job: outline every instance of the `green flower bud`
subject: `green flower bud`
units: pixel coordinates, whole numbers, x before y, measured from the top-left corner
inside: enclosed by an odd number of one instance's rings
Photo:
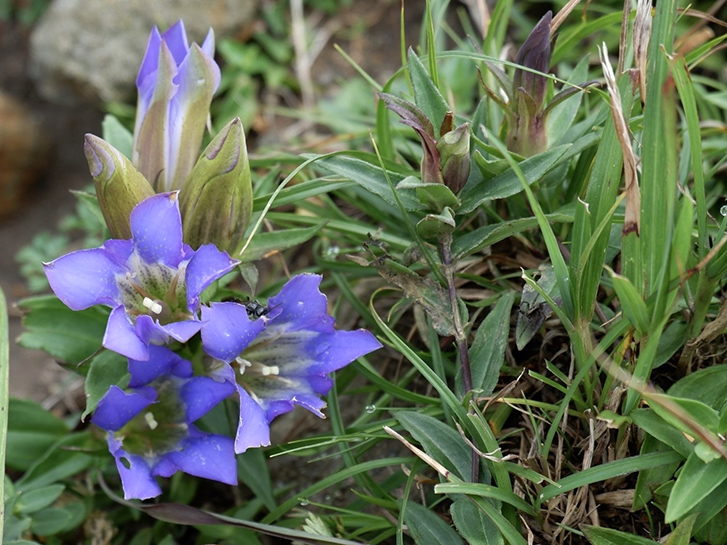
[[[454,194],[458,194],[467,182],[470,172],[471,165],[470,154],[470,128],[469,123],[464,123],[453,130],[443,135],[437,143],[437,149],[440,153],[441,169],[441,175],[444,183]]]
[[[231,254],[240,249],[252,212],[252,190],[250,170],[244,134],[240,118],[235,118],[220,131],[205,149],[186,181],[180,196],[180,203],[185,241],[195,249],[204,244],[211,243]]]
[[[109,143],[98,137],[90,134],[85,134],[84,150],[94,182],[97,196],[101,210],[112,237],[116,239],[132,239],[129,220],[131,212],[135,206],[145,199],[155,194],[151,186],[144,176],[132,165],[131,161]]]

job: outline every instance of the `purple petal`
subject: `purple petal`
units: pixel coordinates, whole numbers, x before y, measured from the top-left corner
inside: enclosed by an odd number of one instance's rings
[[[162,40],[156,25],[152,30],[149,38],[145,54],[143,59],[137,76],[136,83],[139,93],[139,99],[142,100],[142,95],[149,95],[144,97],[149,101],[153,92],[153,84],[144,86],[145,79],[157,71],[160,47]],[[141,87],[145,87],[144,91]]]
[[[178,266],[183,256],[182,227],[177,192],[158,194],[148,198],[135,207],[130,216],[131,229],[135,248],[146,263],[152,264],[160,262],[172,267]]]
[[[129,358],[128,367],[131,378],[129,383],[129,387],[134,388],[151,383],[153,380],[162,376],[172,375],[181,378],[188,378],[192,376],[192,364],[167,348],[163,346],[149,345],[149,358],[142,361]]]
[[[368,331],[361,329],[354,331],[338,331],[328,334],[321,334],[310,342],[308,347],[315,351],[313,357],[316,361],[315,365],[310,366],[307,370],[309,374],[324,374],[340,369],[358,358],[382,347],[381,343]]]
[[[186,421],[190,423],[195,421],[203,416],[224,399],[233,394],[236,390],[235,385],[229,382],[219,382],[209,377],[199,376],[191,379],[183,386],[180,393],[180,397],[186,406]]]
[[[186,342],[198,332],[199,332],[203,324],[198,320],[193,319],[176,322],[173,322],[162,326],[155,321],[157,329],[165,335],[171,337],[180,342]]]
[[[254,448],[270,445],[270,430],[266,416],[261,406],[254,400],[250,396],[243,388],[238,385],[237,389],[240,397],[240,417],[234,447],[234,451],[239,454],[244,452],[249,448]]]
[[[210,306],[202,306],[202,341],[205,352],[215,358],[228,363],[235,359],[264,329],[263,320],[250,321],[245,306],[234,302],[225,302],[221,303],[214,303]]]
[[[132,419],[153,403],[157,395],[156,391],[151,387],[140,388],[133,392],[127,393],[113,384],[109,390],[99,402],[91,421],[99,427],[108,431],[118,431]]]
[[[125,271],[124,267],[116,261],[115,256],[102,247],[94,249],[82,250],[70,253],[44,265],[44,269],[51,288],[61,301],[73,310],[82,310],[97,304],[103,304],[113,307],[118,304],[119,292],[115,277]]]
[[[201,47],[202,51],[211,58],[214,58],[215,48],[215,37],[214,32],[212,28],[210,28],[206,37]]]
[[[232,439],[224,436],[203,434],[197,437],[191,437],[183,441],[183,446],[182,450],[169,453],[166,457],[170,460],[181,470],[188,474],[221,482],[232,485],[237,485],[237,467]]]
[[[278,294],[269,300],[269,307],[271,311],[269,315],[271,322],[276,324],[285,323],[292,324],[287,328],[290,332],[305,329],[323,332],[332,332],[335,321],[327,312],[327,300],[325,295],[320,292],[319,287],[322,277],[314,274],[305,273],[296,276],[286,283]]]
[[[189,47],[183,22],[181,19],[162,34],[162,38],[171,52],[177,65],[181,64],[187,54]]]
[[[162,491],[152,475],[152,470],[145,459],[139,456],[129,454],[121,448],[121,442],[114,438],[113,434],[109,434],[108,439],[109,450],[115,457],[117,469],[120,475],[124,492],[125,499],[139,499],[143,500],[158,496]]]
[[[129,358],[137,360],[147,360],[149,356],[148,343],[144,342],[138,335],[134,326],[131,322],[123,306],[118,306],[111,311],[102,343],[105,348],[109,349]],[[139,321],[142,316],[137,319],[137,326]]]
[[[199,303],[199,296],[211,283],[233,270],[239,261],[233,259],[225,252],[218,249],[212,244],[207,244],[200,247],[195,253],[187,265],[186,271],[187,299],[188,310],[194,313]]]
[[[129,259],[133,251],[133,242],[130,240],[109,239],[104,243],[103,248],[108,251],[109,255],[118,263],[121,268],[126,268]]]

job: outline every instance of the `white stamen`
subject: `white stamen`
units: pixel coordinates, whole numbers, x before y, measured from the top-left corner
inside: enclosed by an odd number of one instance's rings
[[[151,430],[154,430],[158,425],[158,423],[151,412],[147,412],[146,414],[145,412],[144,418],[148,425]]]
[[[278,376],[280,371],[278,366],[270,366],[262,365],[261,368],[261,372],[263,376],[275,375]]]
[[[242,358],[238,356],[235,361],[240,365],[239,372],[241,375],[244,374],[246,368],[251,367],[252,363],[247,360]]]
[[[154,314],[161,314],[163,308],[161,304],[147,297],[144,297],[142,304]]]

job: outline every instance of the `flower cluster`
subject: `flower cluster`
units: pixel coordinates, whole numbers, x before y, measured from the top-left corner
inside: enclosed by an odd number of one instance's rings
[[[247,305],[231,302],[201,304],[200,295],[209,285],[233,269],[237,262],[210,243],[195,251],[183,243],[177,192],[154,195],[141,203],[131,213],[132,240],[109,240],[100,248],[73,252],[44,265],[52,290],[68,306],[76,311],[100,304],[112,307],[102,345],[127,357],[130,380],[127,391],[113,385],[99,403],[91,421],[108,432],[108,447],[116,459],[126,498],[150,498],[162,493],[154,476],[168,477],[178,470],[230,484],[236,483],[235,453],[270,444],[270,423],[275,417],[299,405],[322,417],[323,399],[333,383],[327,374],[382,346],[369,331],[335,331],[333,318],[328,314],[326,297],[319,291],[320,275],[302,274],[292,278],[269,302],[268,311],[249,317]],[[240,402],[239,422],[234,443],[231,438],[206,433],[193,426],[194,422],[236,391]],[[186,342],[199,332],[207,361],[202,371],[193,372],[193,365],[170,349],[170,341]]]
[[[108,432],[107,441],[121,477],[125,498],[149,499],[162,493],[155,477],[168,477],[179,471],[229,484],[237,484],[236,453],[270,444],[270,423],[275,417],[299,405],[322,417],[323,399],[333,384],[328,374],[381,346],[371,333],[364,331],[336,331],[319,286],[322,277],[308,273],[294,277],[271,299],[268,308],[249,317],[248,306],[236,303],[204,303],[203,292],[239,264],[227,253],[240,247],[252,210],[252,190],[244,134],[239,119],[231,120],[198,156],[212,96],[219,84],[220,71],[213,59],[214,39],[211,30],[202,46],[189,45],[181,21],[162,34],[154,28],[137,80],[139,99],[131,160],[101,138],[87,134],[85,148],[100,208],[112,237],[102,247],[73,252],[44,265],[50,286],[60,300],[74,311],[101,304],[111,308],[102,345],[128,358],[128,385],[111,387],[98,403],[91,421]],[[194,423],[228,397],[238,395],[240,410],[235,439],[205,432]],[[194,364],[174,351],[182,347],[194,353]],[[201,334],[201,343],[187,342]]]

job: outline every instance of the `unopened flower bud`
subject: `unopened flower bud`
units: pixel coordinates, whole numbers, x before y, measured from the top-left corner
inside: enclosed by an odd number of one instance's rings
[[[453,130],[443,135],[437,143],[437,148],[440,154],[441,166],[441,175],[444,183],[453,193],[458,194],[467,182],[470,172],[471,163],[470,156],[470,128],[469,123],[464,123]]]
[[[99,205],[112,237],[116,239],[131,239],[130,214],[134,207],[142,201],[155,194],[152,187],[143,175],[132,165],[131,161],[109,143],[94,135],[89,134],[85,136],[84,150],[94,182]]]
[[[233,253],[240,248],[252,211],[252,189],[249,163],[242,124],[239,118],[235,118],[222,129],[206,148],[189,176],[179,198],[183,222],[184,240],[195,249],[204,244],[213,243],[220,249]]]
[[[543,73],[547,73],[549,69],[551,56],[550,31],[550,26],[552,19],[552,12],[548,11],[535,26],[519,50],[516,59],[516,64]],[[524,90],[535,103],[539,111],[541,109],[544,101],[547,84],[547,78],[540,74],[516,68],[513,80],[513,96],[517,95],[518,88]]]

